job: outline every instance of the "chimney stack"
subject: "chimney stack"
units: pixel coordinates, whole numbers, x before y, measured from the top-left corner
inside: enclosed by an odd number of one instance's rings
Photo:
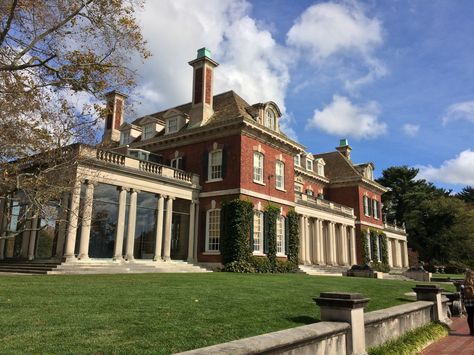
[[[349,145],[348,140],[346,139],[340,139],[340,142],[338,147],[336,147],[336,150],[343,154],[348,160],[351,160],[351,156],[350,156],[352,149]]]
[[[126,95],[114,90],[110,92],[105,95],[107,103],[107,109],[108,113],[105,122],[104,133],[102,139],[102,143],[109,144],[113,142],[120,142],[120,133],[119,129],[123,122],[124,103],[127,97]]]
[[[204,125],[213,114],[213,69],[218,66],[218,63],[211,59],[211,52],[206,48],[202,48],[197,51],[197,58],[189,63],[193,68],[193,80],[192,107],[190,113],[190,119],[189,126],[191,127]]]

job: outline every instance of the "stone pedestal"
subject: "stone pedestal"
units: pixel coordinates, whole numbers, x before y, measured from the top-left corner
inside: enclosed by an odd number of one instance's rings
[[[442,322],[449,325],[452,321],[448,318],[447,299],[441,294],[444,290],[436,285],[417,285],[413,289],[416,293],[417,301],[429,301],[433,302],[433,307],[432,320]]]
[[[369,298],[364,298],[361,294],[357,293],[322,292],[319,298],[313,298],[321,310],[321,321],[327,321],[348,322],[350,325],[350,330],[346,340],[347,354],[352,354],[357,355],[362,354],[366,354],[365,337],[364,308],[369,301]]]

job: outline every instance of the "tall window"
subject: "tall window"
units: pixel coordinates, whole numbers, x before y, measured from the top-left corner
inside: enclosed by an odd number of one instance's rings
[[[375,200],[372,200],[373,206],[373,217],[377,219],[381,218],[380,217],[379,202]]]
[[[300,167],[301,165],[301,159],[299,154],[295,156],[294,159],[294,165]]]
[[[263,253],[263,213],[259,211],[255,211],[254,213],[253,226],[253,250],[254,252]]]
[[[265,126],[273,130],[275,129],[275,114],[273,110],[269,109],[268,108],[265,112]]]
[[[317,167],[318,175],[323,176],[324,176],[324,165],[319,163],[318,163]]]
[[[208,180],[212,180],[221,179],[222,177],[222,150],[214,150],[209,153],[209,159],[208,176]]]
[[[130,131],[122,131],[121,133],[120,140],[120,144],[123,145],[128,144],[130,141]]]
[[[155,130],[155,124],[147,124],[149,125],[145,125],[143,129],[143,138],[144,140],[152,137],[156,131]]]
[[[177,131],[178,129],[178,117],[172,117],[174,118],[169,118],[167,121],[167,133],[172,133]]]
[[[277,254],[283,255],[285,254],[284,235],[285,231],[284,230],[284,219],[281,215],[277,218],[276,225],[276,244]]]
[[[306,169],[310,171],[313,171],[313,161],[309,159],[306,159]]]
[[[263,183],[263,168],[264,158],[263,154],[262,154],[258,152],[254,152],[253,161],[253,180],[256,182]]]
[[[206,252],[218,252],[220,245],[220,209],[207,210],[206,236]]]
[[[370,214],[369,207],[369,198],[366,196],[363,197],[364,210],[364,214],[367,216],[371,215]]]
[[[284,189],[284,163],[280,161],[277,161],[276,164],[276,188],[279,189]]]
[[[172,168],[178,169],[182,169],[182,157],[179,157],[171,160],[171,164],[170,164]]]

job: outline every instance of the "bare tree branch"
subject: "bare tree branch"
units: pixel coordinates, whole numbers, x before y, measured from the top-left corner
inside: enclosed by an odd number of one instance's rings
[[[11,7],[10,12],[6,25],[4,29],[0,35],[0,46],[2,45],[5,39],[7,34],[9,31],[14,17],[15,11],[18,1],[19,0],[13,0],[12,6]]]

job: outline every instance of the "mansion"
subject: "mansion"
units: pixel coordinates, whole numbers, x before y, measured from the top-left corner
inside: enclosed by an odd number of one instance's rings
[[[388,190],[373,179],[373,163],[355,164],[351,159],[351,148],[346,139],[341,139],[335,150],[325,153],[308,152],[304,146],[285,135],[280,129],[280,110],[274,102],[249,104],[233,91],[213,95],[214,70],[219,65],[203,47],[189,64],[193,67],[192,102],[141,117],[129,123],[124,121],[125,95],[115,91],[108,94],[107,101],[110,111],[105,123],[102,144],[96,147],[81,145],[76,146],[82,159],[77,164],[74,188],[51,206],[55,213],[47,217],[32,214],[23,224],[24,232],[8,236],[20,227],[20,217],[25,208],[20,194],[8,199],[0,199],[0,259],[57,260],[72,264],[104,259],[119,263],[143,261],[160,262],[179,260],[213,267],[220,265],[220,208],[223,202],[238,198],[253,202],[254,214],[251,242],[254,256],[266,256],[265,208],[270,204],[281,209],[276,228],[277,258],[287,258],[287,212],[293,208],[300,216],[299,264],[348,267],[363,263],[362,238],[366,239],[371,260],[382,260],[381,239],[368,237],[368,231],[384,232],[387,238],[388,263],[393,268],[408,268],[407,236],[404,228],[385,224],[382,214],[381,195]]]

